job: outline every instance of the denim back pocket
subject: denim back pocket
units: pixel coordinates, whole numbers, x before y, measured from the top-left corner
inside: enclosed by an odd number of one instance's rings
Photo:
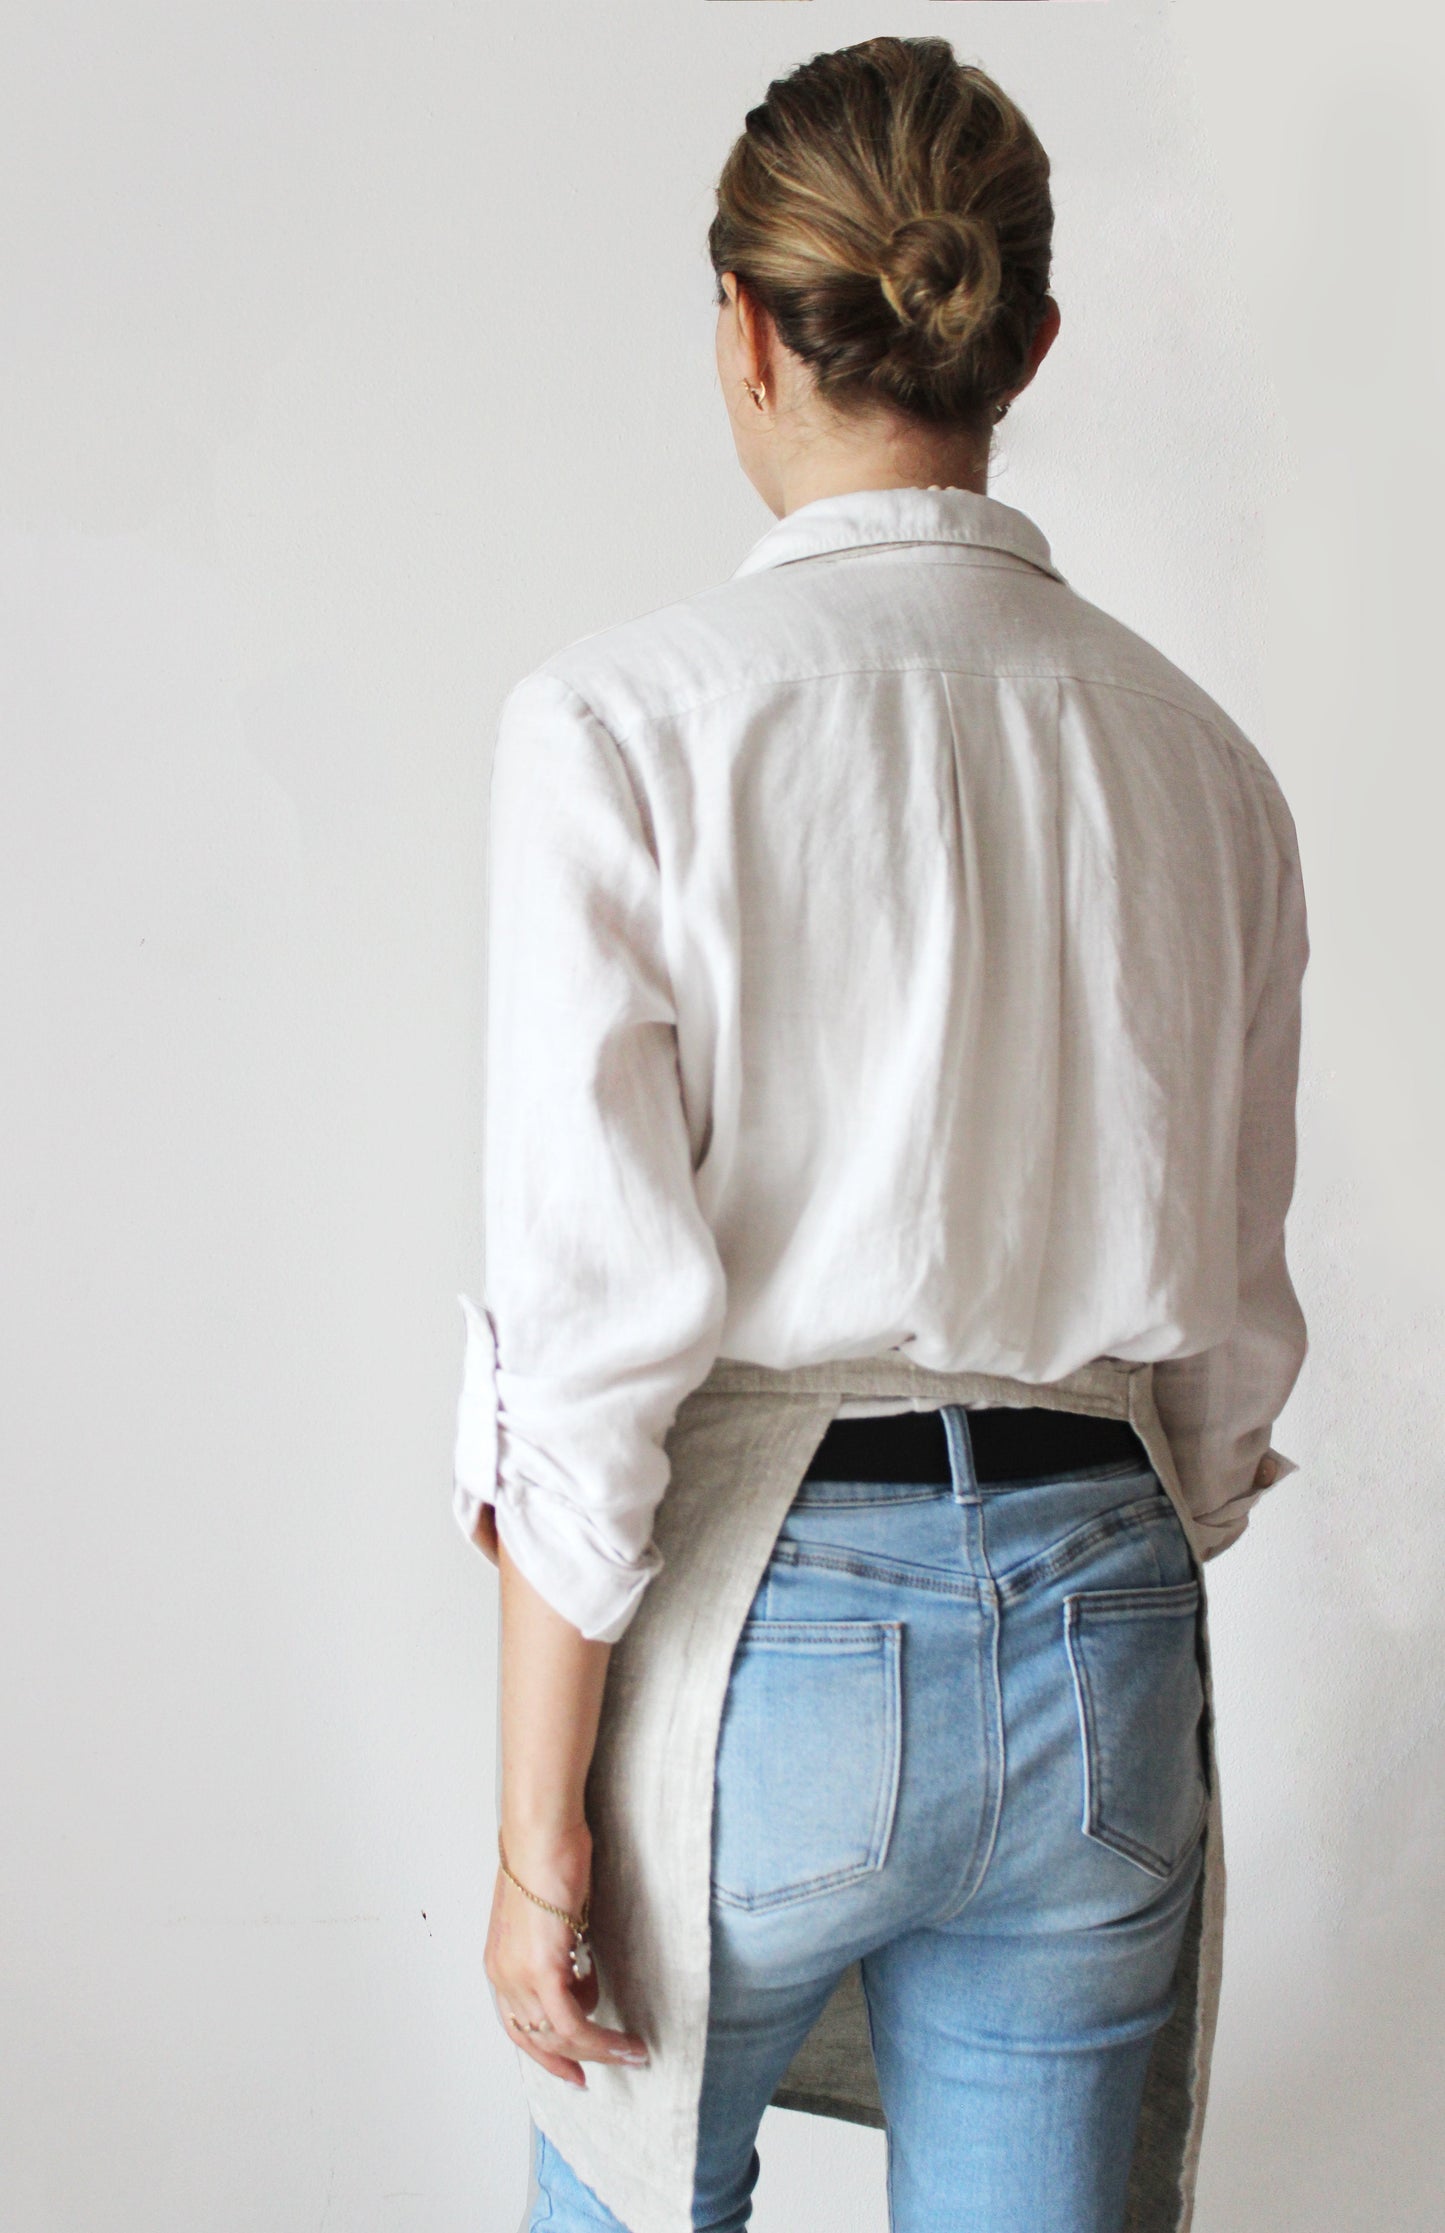
[[[715,1899],[729,1907],[760,1911],[841,1888],[880,1869],[886,1859],[896,1807],[901,1763],[901,1621],[837,1619],[833,1620],[749,1620],[741,1631],[724,1707],[717,1754],[712,1883]]]
[[[1200,1585],[1197,1578],[1175,1584],[1079,1591],[1064,1597],[1064,1627],[1078,1715],[1084,1776],[1082,1831],[1158,1878],[1168,1878],[1192,1850],[1208,1807],[1203,1730],[1204,1692],[1196,1646]]]

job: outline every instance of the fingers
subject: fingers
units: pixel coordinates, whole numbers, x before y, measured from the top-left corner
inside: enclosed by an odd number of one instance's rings
[[[578,2009],[565,1987],[552,1994],[541,1988],[546,2004],[527,2017],[514,2009],[502,2009],[509,2034],[517,2045],[544,2069],[585,2090],[581,2060],[597,2060],[637,2068],[646,2067],[649,2059],[644,2042],[637,2036],[596,2026]]]
[[[550,2047],[576,2059],[604,2061],[645,2068],[649,2058],[645,2042],[637,2035],[596,2025],[583,2010],[572,1993],[554,1975],[538,1978],[536,1988],[542,2014],[553,2028],[548,2036]]]
[[[595,1968],[581,1981],[571,1974],[572,1933],[564,1922],[532,1909],[524,1899],[512,1897],[512,1889],[499,1870],[484,1966],[509,2038],[543,2068],[577,2086],[585,2086],[582,2061],[603,2061],[635,2068],[647,2066],[647,2044],[636,2034],[605,2027],[591,2020],[601,1992]]]
[[[528,2027],[538,2019],[527,2019],[526,2024],[520,2024],[514,2016],[508,2016],[506,2026],[509,2035],[518,2047],[545,2070],[573,2085],[585,2090],[585,2077],[578,2062],[557,2052],[546,2043],[553,2037],[550,2025],[534,2031]]]

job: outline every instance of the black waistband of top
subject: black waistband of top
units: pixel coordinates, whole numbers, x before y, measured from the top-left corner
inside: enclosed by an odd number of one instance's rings
[[[1151,1464],[1142,1442],[1126,1420],[1043,1407],[992,1406],[965,1410],[977,1481],[1043,1479],[1077,1470],[1131,1460],[1146,1469]],[[949,1483],[953,1478],[945,1426],[939,1410],[834,1419],[809,1465],[806,1479]]]

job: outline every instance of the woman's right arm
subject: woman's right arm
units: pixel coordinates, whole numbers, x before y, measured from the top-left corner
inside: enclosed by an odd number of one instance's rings
[[[660,870],[623,752],[589,707],[562,681],[542,671],[511,691],[498,729],[491,790],[485,1173],[486,1308],[464,1299],[469,1338],[457,1443],[457,1518],[474,1541],[493,1526],[523,1573],[585,1637],[618,1641],[659,1565],[651,1528],[670,1472],[664,1443],[682,1399],[705,1378],[718,1351],[726,1304],[725,1270],[698,1201],[679,1073],[675,1008],[664,942]]]
[[[592,1847],[583,1802],[611,1646],[624,1633],[662,1559],[652,1544],[653,1518],[670,1476],[665,1439],[682,1398],[705,1378],[717,1352],[727,1295],[723,1266],[697,1200],[663,937],[660,869],[624,754],[587,705],[555,677],[539,673],[510,693],[499,728],[491,788],[486,1124],[486,1307],[462,1296],[468,1340],[456,1440],[454,1510],[467,1535],[500,1568],[502,1615],[502,1832],[509,1865],[530,1891],[575,1915],[587,1890]],[[552,2023],[552,2035],[512,2031],[517,2043],[558,2075],[581,2082],[581,2058],[641,2048],[641,2041],[590,2024],[598,1980],[574,1981],[566,1964],[572,1934],[498,1873],[486,1961],[504,2013]]]

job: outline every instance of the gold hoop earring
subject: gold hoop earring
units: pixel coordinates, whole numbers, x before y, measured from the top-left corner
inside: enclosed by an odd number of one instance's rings
[[[994,416],[995,423],[1002,420],[1010,408],[1010,402],[1006,400],[995,407]]]
[[[766,395],[765,384],[760,383],[755,387],[744,378],[742,383],[759,410],[763,410]]]

